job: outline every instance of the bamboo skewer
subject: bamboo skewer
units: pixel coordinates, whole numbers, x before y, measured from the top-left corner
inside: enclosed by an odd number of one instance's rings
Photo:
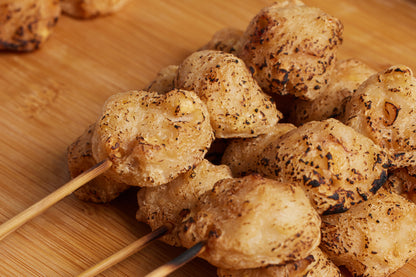
[[[206,243],[207,242],[203,241],[196,244],[192,247],[187,250],[183,253],[169,262],[159,267],[145,276],[146,277],[162,277],[166,276],[187,263],[193,259],[198,255],[204,251],[206,247]]]
[[[103,173],[107,170],[112,166],[112,162],[109,160],[105,160],[100,162],[91,168],[87,171],[81,174],[64,185],[41,200],[31,206],[17,215],[7,221],[0,226],[0,241],[12,232],[21,226],[28,221],[32,219],[40,214],[50,207],[70,194],[74,191],[93,179]]]
[[[97,163],[97,164],[68,182],[64,185],[17,215],[0,225],[0,242],[11,233],[27,222],[40,214],[93,179],[102,174],[112,166],[112,162],[107,159]],[[138,251],[156,239],[161,237],[171,230],[171,226],[163,226],[150,233],[142,237],[126,247],[100,262],[94,266],[77,276],[84,277],[94,276],[100,273],[130,256]],[[161,266],[144,277],[161,277],[166,276],[187,263],[204,251],[206,242],[204,241],[196,244],[180,255],[169,262]]]
[[[114,265],[118,263],[132,255],[156,239],[164,235],[172,229],[166,226],[161,226],[161,227],[150,233],[142,237],[114,254],[100,262],[94,266],[77,276],[80,277],[86,277],[95,276]]]

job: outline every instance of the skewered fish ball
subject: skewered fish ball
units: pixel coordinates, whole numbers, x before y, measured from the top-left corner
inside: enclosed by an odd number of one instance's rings
[[[301,187],[287,183],[282,183],[256,175],[250,175],[239,179],[225,179],[217,182],[212,190],[201,196],[199,201],[183,219],[182,224],[178,225],[173,229],[172,234],[177,236],[182,246],[189,247],[200,241],[206,241],[206,249],[200,256],[215,266],[231,269],[256,268],[270,264],[279,264],[305,258],[317,247],[320,241],[320,219],[316,211],[314,210]]]
[[[270,97],[263,92],[254,80],[243,61],[233,55],[217,51],[205,50],[194,53],[184,60],[179,69],[176,86],[183,89],[195,91],[205,104],[206,103],[216,138],[253,137],[266,133],[277,123],[282,116],[275,106]]]
[[[336,51],[342,40],[343,27],[340,21],[317,8],[305,6],[301,1],[289,1],[280,2],[263,9],[253,18],[242,37],[241,47],[237,54],[247,65],[263,90],[268,93],[291,94],[303,99],[313,100],[321,95],[326,88],[335,65]]]
[[[113,180],[136,186],[156,186],[167,183],[175,178],[180,174],[190,169],[201,161],[213,140],[213,133],[210,125],[208,112],[206,106],[195,93],[183,90],[174,90],[166,94],[161,95],[155,92],[137,91],[132,91],[111,96],[104,105],[102,115],[96,124],[92,139],[93,158],[98,161],[108,159],[113,163],[111,168],[108,172]]]
[[[257,161],[261,159],[261,154],[265,147],[272,142],[278,139],[283,135],[291,130],[296,128],[293,124],[278,123],[269,133],[253,138],[234,139],[229,142],[224,152],[222,159],[222,163],[229,166],[234,176],[242,177],[251,173],[255,173],[257,168]]]
[[[319,120],[323,120],[329,118],[338,118],[342,113],[344,109],[344,99],[353,95],[353,94],[366,79],[377,72],[364,63],[354,59],[349,59],[336,62],[335,67],[331,76],[331,80],[327,88],[319,97],[311,101],[299,99],[294,100],[292,106],[288,121],[296,125],[303,124],[310,121]]]
[[[382,147],[391,156],[392,162],[392,166],[399,167],[411,166],[416,164],[416,112],[415,108],[416,104],[416,79],[409,68],[405,66],[400,65],[398,66],[393,66],[384,71],[374,75],[364,82],[353,96],[349,100],[346,104],[345,113],[343,118],[343,122],[369,138]]]
[[[74,192],[75,196],[82,200],[98,203],[105,203],[114,199],[120,195],[120,193],[131,187],[123,182],[117,182],[113,180],[104,173],[84,185]],[[92,145],[91,141],[93,132],[96,124],[91,124],[77,140],[68,147],[67,155],[68,167],[72,179],[94,166],[98,162],[93,158],[92,151]]]
[[[250,269],[230,270],[219,268],[216,274],[220,277],[341,277],[341,272],[333,262],[328,259],[327,255],[318,248],[316,248],[304,259],[280,265],[270,265],[266,267]]]
[[[355,276],[369,276],[374,277],[383,276],[387,276],[395,271],[416,255],[416,235],[414,228],[416,221],[416,205],[397,194],[381,189],[379,193],[367,201],[355,206],[345,213],[325,216],[322,217],[322,241],[321,246],[323,251],[327,253],[332,261],[338,265],[343,265]]]
[[[314,121],[307,123],[296,129],[290,131],[265,147],[258,162],[258,172],[268,177],[287,182],[302,184],[317,211],[321,214],[327,214],[343,212],[347,210],[352,206],[366,200],[376,193],[379,188],[384,184],[387,178],[387,170],[389,163],[381,149],[368,138],[362,135],[351,128],[334,119],[328,119],[323,121]]]
[[[137,194],[139,209],[136,214],[137,220],[149,224],[153,231],[162,226],[173,226],[179,223],[182,218],[195,204],[200,196],[207,191],[212,189],[215,183],[220,180],[228,178],[232,178],[231,173],[228,167],[224,165],[218,166],[211,164],[208,160],[204,160],[194,168],[183,174],[167,184],[156,187],[146,188],[142,188]],[[180,246],[176,237],[168,234],[161,238],[161,240],[171,245]]]

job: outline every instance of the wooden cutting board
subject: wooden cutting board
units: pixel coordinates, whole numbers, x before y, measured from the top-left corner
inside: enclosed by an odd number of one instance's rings
[[[172,1],[133,0],[125,9],[115,15],[91,20],[77,20],[67,17],[61,17],[52,36],[40,51],[24,54],[0,53],[0,223],[12,217],[61,186],[69,179],[65,160],[66,148],[91,123],[95,121],[106,98],[115,93],[145,87],[163,66],[178,63],[209,40],[214,32],[226,26],[244,29],[256,12],[273,1],[234,0],[222,1]],[[136,206],[134,189],[110,204],[100,205],[82,202],[71,195],[0,242],[0,276],[71,276],[76,275],[148,232],[148,227],[135,221]],[[340,50],[340,58],[356,57],[379,70],[393,64],[406,64],[416,71],[416,2],[409,0],[373,0],[361,1],[351,0],[333,1],[305,0],[308,4],[319,7],[342,20],[345,28],[343,45]],[[157,242],[105,272],[102,276],[141,276],[174,257],[183,251]],[[172,276],[215,276],[215,269],[198,258],[177,272]],[[416,276],[416,263],[415,259],[393,276]]]

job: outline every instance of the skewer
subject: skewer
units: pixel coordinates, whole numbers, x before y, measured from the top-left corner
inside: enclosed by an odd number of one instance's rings
[[[98,163],[91,168],[70,181],[64,185],[41,200],[31,206],[17,215],[7,221],[0,226],[0,241],[6,237],[9,234],[21,226],[28,221],[37,216],[56,203],[73,192],[74,191],[93,179],[103,173],[107,170],[112,166],[112,162],[109,160],[105,160]]]
[[[86,277],[95,276],[114,265],[118,263],[132,255],[156,239],[164,235],[172,229],[166,226],[162,226],[137,240],[119,251],[105,259],[89,269],[77,276],[80,277]]]
[[[180,255],[169,262],[159,267],[148,274],[144,277],[162,277],[166,276],[184,265],[190,261],[205,250],[206,246],[206,243],[207,242],[203,241],[196,244],[190,248]]]

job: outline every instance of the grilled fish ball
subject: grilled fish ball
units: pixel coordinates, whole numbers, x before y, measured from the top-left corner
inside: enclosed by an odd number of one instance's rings
[[[137,196],[138,200],[139,208],[136,215],[137,220],[147,223],[154,230],[164,225],[168,225],[173,226],[179,223],[183,216],[188,213],[190,209],[198,201],[198,197],[207,191],[212,189],[215,183],[220,180],[228,178],[232,178],[231,173],[228,167],[224,165],[217,166],[212,164],[206,160],[204,160],[194,168],[183,174],[167,184],[156,187],[148,188],[143,188],[139,191]],[[175,236],[168,234],[161,238],[161,240],[171,245],[180,246]]]
[[[167,93],[175,88],[175,80],[177,76],[179,66],[175,65],[170,65],[166,67],[161,69],[154,80],[149,84],[145,90],[148,91],[153,91],[157,92],[161,94]]]
[[[242,36],[243,31],[238,29],[232,28],[225,28],[220,30],[215,33],[210,41],[199,50],[214,50],[221,51],[234,54],[237,50],[239,46],[238,45]]]
[[[332,71],[335,65],[336,51],[342,40],[343,27],[340,21],[317,8],[305,6],[301,1],[294,1],[288,0],[272,5],[261,10],[251,21],[242,38],[241,49],[237,54],[247,65],[264,91],[268,93],[291,94],[303,99],[312,100],[320,96],[325,90],[329,82]]]
[[[256,162],[260,159],[260,155],[266,146],[273,141],[274,141],[286,133],[296,128],[293,124],[278,123],[269,133],[253,138],[234,139],[230,141],[222,157],[222,163],[229,166],[234,176],[241,177],[256,172]]]
[[[267,146],[261,154],[261,158],[258,162],[258,171],[266,176],[282,181],[302,184],[317,211],[321,214],[344,212],[352,206],[368,199],[386,182],[388,161],[381,149],[368,138],[362,135],[351,128],[334,119],[328,119],[324,121],[313,121],[305,124],[287,133]]]
[[[351,96],[356,91],[360,84],[367,80],[372,75],[377,72],[364,63],[354,59],[349,59],[336,62],[334,70],[331,77],[331,80],[326,90],[318,97],[314,100],[308,101],[300,99],[296,99],[293,103],[293,107],[289,115],[288,121],[296,125],[300,125],[307,122],[322,120],[329,118],[336,118],[341,115],[343,111],[344,99]]]
[[[368,137],[383,148],[390,154],[392,161],[392,165],[396,167],[403,167],[416,165],[416,136],[414,135],[416,131],[416,111],[414,107],[416,106],[416,79],[409,68],[402,65],[393,66],[384,71],[372,76],[366,81],[362,85],[346,104],[345,113],[343,121],[349,126]]]
[[[93,134],[92,142],[93,158],[98,161],[109,159],[113,164],[109,171],[114,180],[136,186],[155,186],[167,183],[175,178],[180,174],[190,169],[202,160],[213,139],[213,133],[210,125],[208,112],[206,106],[193,91],[174,90],[166,94],[161,95],[155,92],[137,91],[132,91],[111,96],[107,101],[103,109],[102,115],[98,121]]]
[[[32,51],[41,47],[51,34],[53,29],[57,22],[61,12],[59,1],[53,0],[22,0],[18,1],[12,0],[4,0],[0,2],[0,50],[25,51]]]
[[[301,187],[287,183],[282,183],[256,175],[250,175],[239,179],[225,179],[217,182],[212,190],[201,196],[199,202],[192,208],[190,213],[183,219],[183,223],[175,227],[171,234],[178,236],[182,246],[189,247],[200,241],[206,241],[206,249],[200,256],[215,266],[230,269],[254,268],[274,264],[278,264],[305,258],[317,247],[320,241],[320,218],[311,205]]]
[[[328,259],[327,255],[318,248],[316,248],[304,259],[280,265],[270,265],[266,267],[250,269],[230,270],[219,268],[216,274],[220,277],[341,277],[341,272],[333,262]]]
[[[328,254],[330,259],[337,265],[344,265],[355,276],[369,276],[374,277],[383,276],[387,276],[395,271],[416,255],[416,233],[413,228],[416,224],[416,204],[408,201],[397,194],[381,189],[379,193],[367,201],[360,204],[341,214],[331,215],[322,217],[322,250]]]
[[[111,14],[119,10],[127,4],[131,0],[60,0],[63,12],[73,17],[85,19],[96,17],[98,16]]]
[[[104,173],[92,180],[75,191],[74,195],[82,200],[98,203],[106,203],[121,195],[119,194],[129,188],[129,185],[121,182],[117,182],[113,180]],[[82,173],[97,164],[97,161],[93,158],[91,141],[93,132],[96,124],[91,124],[77,140],[68,147],[67,156],[68,166],[71,178],[75,178]]]
[[[270,97],[263,92],[254,80],[245,65],[243,61],[231,54],[215,51],[206,50],[195,52],[183,61],[179,68],[178,77],[176,86],[183,89],[195,91],[206,104],[210,115],[211,124],[214,130],[216,138],[253,137],[266,133],[276,124],[281,117],[281,113],[276,108]]]

